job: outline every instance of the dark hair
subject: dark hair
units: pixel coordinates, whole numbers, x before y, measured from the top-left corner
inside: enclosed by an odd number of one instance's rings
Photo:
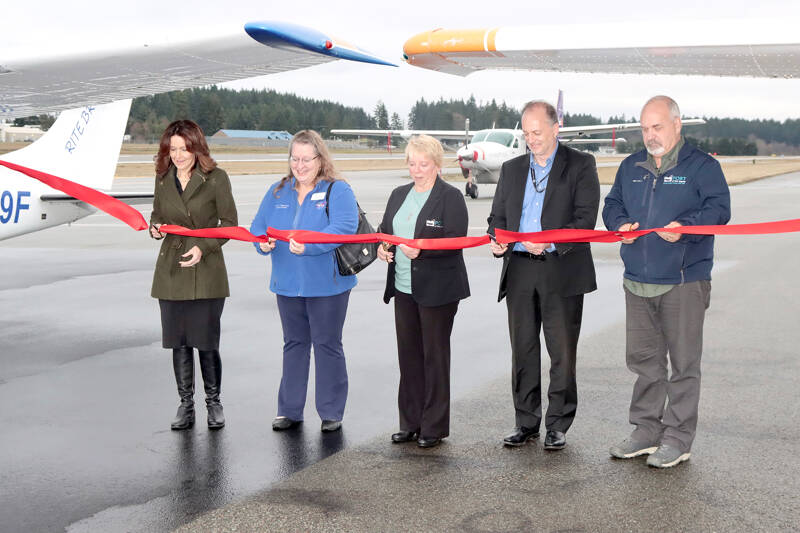
[[[339,175],[335,168],[332,158],[323,139],[317,131],[310,130],[301,130],[294,135],[289,146],[289,158],[291,158],[292,151],[294,144],[305,144],[313,147],[316,155],[320,162],[320,166],[314,184],[321,180],[335,182]],[[276,197],[281,188],[289,182],[293,176],[290,162],[287,176],[283,177],[274,190],[274,194]]]
[[[156,176],[164,176],[172,163],[170,157],[170,141],[172,136],[179,136],[185,140],[187,151],[196,156],[196,162],[204,172],[209,172],[218,166],[210,155],[209,148],[202,130],[196,123],[190,120],[177,120],[168,125],[161,137],[156,162]]]
[[[541,100],[534,100],[526,103],[522,110],[521,117],[525,115],[525,113],[536,108],[542,108],[545,112],[552,126],[553,125],[558,123],[558,118],[557,111],[553,105],[548,102]]]

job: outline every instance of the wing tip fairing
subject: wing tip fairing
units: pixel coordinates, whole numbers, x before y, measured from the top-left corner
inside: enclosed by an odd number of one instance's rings
[[[257,21],[245,23],[244,30],[249,36],[263,45],[294,51],[300,49],[334,58],[388,66],[397,66],[397,65],[376,56],[365,50],[335,38],[317,30],[291,23],[279,21]]]

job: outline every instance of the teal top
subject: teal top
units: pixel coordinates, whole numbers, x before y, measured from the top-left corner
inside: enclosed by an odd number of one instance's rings
[[[392,225],[394,235],[405,238],[414,238],[416,222],[421,209],[427,200],[432,189],[422,192],[417,192],[412,188],[393,218]],[[396,248],[394,256],[395,268],[395,289],[407,294],[412,294],[411,279],[411,260],[400,250]]]

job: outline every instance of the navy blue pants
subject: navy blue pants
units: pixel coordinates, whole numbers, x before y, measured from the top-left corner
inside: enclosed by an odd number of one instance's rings
[[[283,356],[283,370],[278,399],[278,416],[284,416],[294,420],[303,420],[307,389],[311,347],[315,350],[315,400],[317,412],[322,420],[342,420],[348,391],[348,379],[342,341],[342,333],[350,294],[349,290],[341,294],[323,297],[289,297],[277,295],[277,302],[282,325],[284,341]]]

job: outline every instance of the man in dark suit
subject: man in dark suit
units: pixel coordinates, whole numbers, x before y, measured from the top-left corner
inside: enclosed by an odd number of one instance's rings
[[[551,361],[547,411],[545,421],[547,432],[544,446],[545,450],[560,450],[566,445],[565,435],[574,418],[577,405],[576,353],[582,315],[583,295],[596,289],[595,273],[589,243],[544,243],[522,242],[505,245],[492,241],[492,252],[503,261],[498,301],[506,297],[512,356],[512,388],[515,410],[516,428],[503,440],[506,446],[519,446],[538,437],[542,415],[540,373],[540,329],[544,329],[544,338]],[[488,232],[493,235],[496,228],[522,232],[532,232],[559,228],[594,229],[599,207],[599,184],[594,157],[558,143],[558,123],[556,111],[548,102],[534,101],[524,105],[521,122],[530,153],[511,159],[503,164],[490,215]]]

